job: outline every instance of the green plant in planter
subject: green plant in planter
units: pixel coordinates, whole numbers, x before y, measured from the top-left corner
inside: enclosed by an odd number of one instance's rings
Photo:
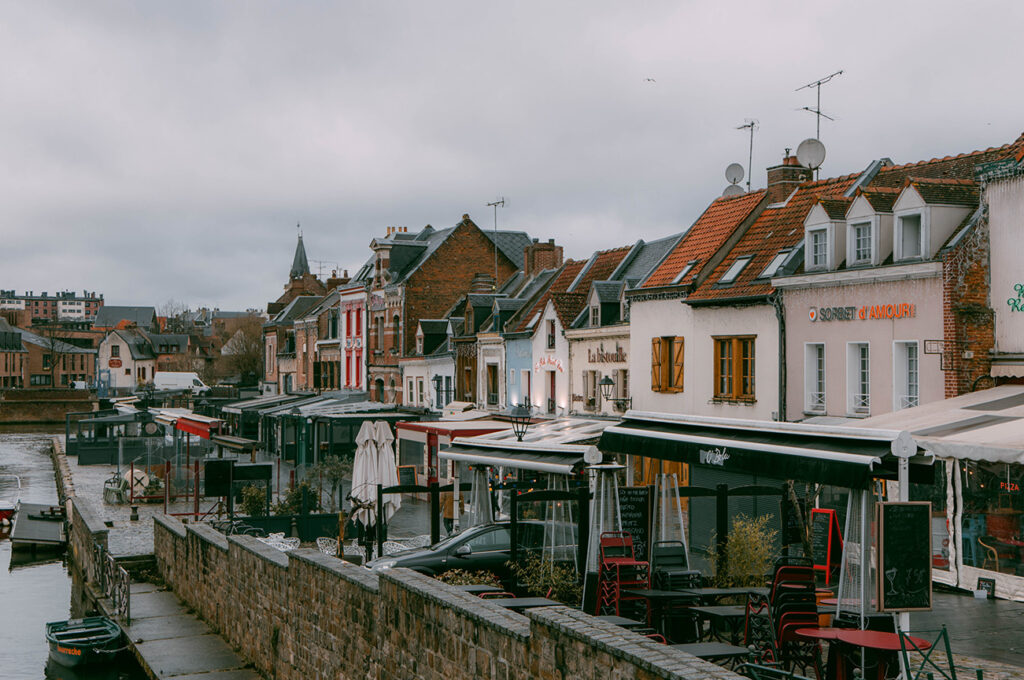
[[[265,488],[254,484],[250,484],[243,488],[241,492],[241,508],[244,513],[251,517],[260,517],[266,515],[266,492]]]
[[[452,585],[474,585],[478,584],[492,586],[503,587],[498,577],[491,572],[484,570],[472,571],[455,569],[444,572],[434,578],[440,581]]]
[[[776,555],[774,545],[778,532],[767,525],[773,516],[766,514],[751,518],[741,514],[734,517],[725,545],[725,564],[719,564],[718,555],[714,548],[716,541],[713,536],[709,553],[715,576],[715,585],[719,587],[736,587],[763,586],[765,575],[771,572]]]
[[[573,565],[556,563],[535,552],[529,552],[516,563],[509,561],[508,565],[516,580],[530,595],[544,597],[549,596],[562,603],[572,606],[580,605],[582,598],[582,587],[576,570]]]
[[[319,510],[319,505],[317,501],[317,495],[308,482],[304,481],[288,489],[278,502],[272,506],[272,512],[276,515],[282,515],[299,514],[301,510],[303,493],[304,488],[310,503],[310,512],[315,512]]]

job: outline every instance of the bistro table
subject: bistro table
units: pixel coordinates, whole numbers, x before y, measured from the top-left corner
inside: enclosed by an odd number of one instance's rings
[[[751,651],[746,648],[719,642],[696,642],[698,643],[675,644],[667,645],[671,648],[679,650],[705,660],[721,660],[730,661],[749,657]]]
[[[458,590],[476,595],[483,593],[494,592],[503,592],[503,588],[500,586],[495,586],[480,584],[466,584],[455,586]]]
[[[897,660],[897,654],[902,648],[900,637],[897,633],[879,631],[852,629],[839,629],[835,637],[841,644],[876,652],[875,657],[877,668],[876,676],[878,680],[884,680],[886,676],[886,671],[889,664]],[[907,640],[915,645],[921,650],[926,650],[931,647],[931,643],[921,638],[907,636]],[[842,676],[839,680],[845,680]]]
[[[724,597],[729,597],[740,596],[746,598],[750,592],[757,590],[764,591],[767,595],[767,589],[750,588],[742,587],[727,587],[723,588],[713,587],[705,588],[684,588],[679,591],[691,594],[697,597],[702,604],[716,604],[718,600]]]
[[[822,627],[809,627],[797,629],[795,633],[798,637],[829,642],[829,648],[826,672],[826,680],[844,680],[845,674],[843,666],[840,662],[842,656],[837,647],[838,634],[845,629]]]
[[[746,614],[746,607],[741,605],[718,605],[714,606],[706,606],[692,607],[691,610],[700,616],[703,630],[703,621],[709,621],[709,636],[723,642],[724,632],[728,630],[730,642],[734,645],[739,644],[739,635],[744,626]]]
[[[644,599],[648,602],[648,625],[652,626],[663,635],[665,634],[664,619],[664,608],[677,602],[685,601],[688,605],[698,601],[696,596],[687,592],[670,590],[648,589],[624,589],[621,594]]]
[[[487,602],[513,610],[519,610],[531,608],[562,605],[562,603],[547,598],[539,597],[524,597],[522,598],[500,598],[486,599]]]
[[[628,629],[642,628],[647,627],[647,623],[615,615],[601,615],[594,617],[600,620],[621,627]]]

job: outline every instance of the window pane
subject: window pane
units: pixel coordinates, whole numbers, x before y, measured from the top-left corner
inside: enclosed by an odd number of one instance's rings
[[[921,246],[921,219],[920,215],[905,216],[900,218],[901,228],[901,236],[902,258],[920,257],[922,253]]]

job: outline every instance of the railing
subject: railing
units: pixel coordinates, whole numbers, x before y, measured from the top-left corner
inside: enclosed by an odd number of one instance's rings
[[[870,394],[855,394],[853,397],[853,411],[856,413],[870,413]]]
[[[97,584],[101,592],[111,599],[114,614],[127,624],[131,623],[130,604],[130,589],[131,579],[126,569],[118,564],[112,555],[100,543],[93,543],[93,563],[97,568]]]
[[[915,394],[913,395],[901,395],[898,397],[899,409],[915,407],[919,405],[919,396]]]
[[[810,392],[807,396],[806,410],[810,412],[824,412],[826,408],[825,396],[824,392]]]

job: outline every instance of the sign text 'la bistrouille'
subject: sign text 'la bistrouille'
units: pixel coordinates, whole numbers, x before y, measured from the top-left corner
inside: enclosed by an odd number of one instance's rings
[[[835,307],[810,307],[808,314],[810,321],[845,321],[883,319],[896,319],[916,317],[916,306],[913,302],[888,304]]]

